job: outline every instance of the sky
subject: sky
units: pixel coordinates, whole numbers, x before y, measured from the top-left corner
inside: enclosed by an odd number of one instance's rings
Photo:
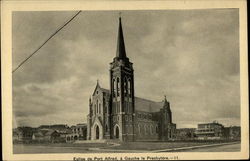
[[[240,84],[239,61],[239,14],[238,9],[208,9],[204,10],[122,11],[121,15],[127,55],[134,66],[135,92],[136,96],[160,102],[166,95],[171,106],[173,122],[177,124],[177,128],[195,128],[198,123],[211,122],[216,120],[226,126],[235,125],[240,125]],[[57,34],[30,59],[13,74],[13,126],[30,126],[35,127],[43,124],[65,124],[72,125],[86,122],[86,117],[88,113],[88,101],[94,90],[98,78],[101,87],[109,89],[109,64],[115,56],[118,26],[119,11],[83,11],[72,21]],[[13,69],[37,48],[58,28],[74,15],[78,11],[37,11],[33,12],[21,11],[13,12],[12,27],[12,65]]]

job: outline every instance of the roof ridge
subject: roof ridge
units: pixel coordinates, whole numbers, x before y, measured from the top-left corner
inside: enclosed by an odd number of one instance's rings
[[[135,96],[135,98],[144,99],[142,100],[150,101],[156,103],[162,103],[164,101],[156,102],[158,101],[153,101],[149,99],[139,97]]]

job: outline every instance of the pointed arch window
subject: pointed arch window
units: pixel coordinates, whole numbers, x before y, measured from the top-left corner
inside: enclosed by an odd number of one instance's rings
[[[150,129],[150,133],[153,134],[153,126],[151,124]]]
[[[156,126],[156,133],[158,133],[158,126]]]
[[[126,76],[124,79],[124,93],[126,97],[128,94],[128,82]]]
[[[105,112],[109,113],[109,107],[110,106],[106,105],[106,109],[107,111]]]
[[[128,90],[128,95],[130,98],[131,94],[131,80],[129,78],[127,82]]]
[[[120,111],[120,102],[118,102],[117,107],[117,113],[121,112]]]
[[[112,83],[113,91],[113,97],[117,96],[116,95],[116,87],[115,80],[114,78]]]
[[[105,127],[105,131],[108,132],[108,127],[106,123]]]
[[[99,102],[99,112],[101,115],[101,104]]]
[[[144,125],[145,136],[146,134],[147,136],[147,125]]]
[[[138,132],[140,136],[141,133],[140,124],[138,124]]]
[[[117,83],[116,81],[117,91],[117,97],[119,97],[120,93],[120,80],[118,76],[117,79]]]
[[[97,107],[97,115],[99,113],[98,100],[97,101],[97,105],[96,103]]]

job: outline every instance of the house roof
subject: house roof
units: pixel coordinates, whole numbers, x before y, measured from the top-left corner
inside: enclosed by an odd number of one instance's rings
[[[46,132],[45,135],[48,136],[54,133],[55,131],[56,133],[58,132],[54,130],[50,130]]]
[[[32,134],[36,137],[43,137],[45,135],[41,132],[37,132]]]

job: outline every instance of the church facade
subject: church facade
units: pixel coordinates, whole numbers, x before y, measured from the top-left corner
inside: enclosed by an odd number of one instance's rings
[[[89,100],[89,113],[87,117],[87,140],[112,139],[116,139],[122,141],[131,141],[144,140],[153,141],[160,140],[165,141],[174,138],[176,126],[176,124],[172,123],[172,115],[169,103],[166,98],[161,102],[157,102],[137,97],[133,94],[135,90],[134,85],[134,73],[133,66],[126,54],[125,46],[122,28],[121,18],[119,18],[119,23],[116,55],[110,65],[110,90],[101,87],[98,81],[91,98]]]

